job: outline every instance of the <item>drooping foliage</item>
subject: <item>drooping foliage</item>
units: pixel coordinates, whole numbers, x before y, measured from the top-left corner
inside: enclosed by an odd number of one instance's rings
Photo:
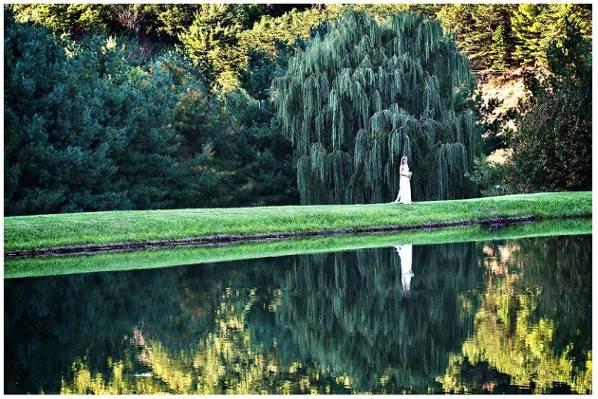
[[[295,203],[297,197],[295,169],[290,148],[270,98],[272,77],[284,75],[290,58],[295,52],[317,54],[306,48],[312,37],[324,34],[349,9],[368,13],[378,24],[399,12],[410,12],[437,19],[453,36],[458,49],[467,55],[471,69],[511,69],[518,66],[549,67],[547,51],[552,45],[567,52],[568,29],[573,28],[584,38],[591,38],[591,5],[575,4],[527,5],[424,5],[402,4],[354,5],[261,5],[113,4],[20,4],[5,6],[5,121],[5,201],[7,214],[143,208],[258,205]],[[567,101],[553,102],[536,113],[530,113],[528,127],[519,141],[554,142],[550,127],[541,126],[543,115],[566,115],[559,120],[559,154],[585,146],[585,150],[562,157],[575,164],[575,178],[568,178],[569,166],[564,168],[568,189],[586,185],[588,151],[587,134],[591,114],[570,99],[583,103],[587,99],[572,92]],[[437,128],[426,127],[425,122],[451,122],[437,114],[428,120],[406,105],[407,99],[414,104],[424,99],[421,76],[411,76],[405,66],[406,82],[419,87],[397,103],[411,117],[411,127],[437,135]],[[354,52],[367,55],[376,79],[394,68],[384,69],[381,56],[371,57],[374,46],[384,48],[392,28],[375,27],[380,43]],[[453,105],[447,104],[445,73],[429,71],[431,61],[420,58],[421,68],[439,79],[442,109],[455,110],[455,116],[462,115],[463,96]],[[498,147],[510,149],[513,145],[502,128],[505,124],[501,119],[492,127],[501,137],[485,132],[485,154]],[[536,147],[538,158],[523,156],[542,179],[545,156],[540,145]],[[414,177],[416,200],[429,184],[445,189],[417,171]],[[431,161],[447,163],[447,156],[463,156],[461,146],[445,147]],[[331,109],[329,105],[319,118],[320,128],[331,130]],[[343,115],[354,111],[347,105],[347,93],[337,96]],[[383,109],[391,111],[388,99],[389,86],[379,95]],[[371,86],[363,86],[372,116],[374,99]],[[356,159],[337,154],[337,169]],[[414,143],[411,135],[411,148],[423,148],[430,143]],[[331,176],[342,182],[349,170]],[[451,142],[449,137],[434,137],[435,143]],[[346,56],[353,50],[337,49],[334,54]],[[445,170],[437,175],[447,180],[452,172]],[[358,63],[350,63],[350,81]],[[374,184],[388,191],[375,175]],[[489,186],[495,187],[499,179],[489,178]],[[574,134],[567,134],[567,126],[576,126]],[[543,186],[526,184],[525,191]],[[354,31],[363,33],[367,29],[358,25]],[[384,49],[388,60],[396,54]],[[429,57],[442,58],[435,49]],[[360,162],[375,162],[364,155]],[[550,102],[550,88],[543,98]],[[352,140],[350,131],[343,146]],[[366,73],[367,67],[359,66],[360,73]],[[376,121],[385,124],[382,114]],[[454,86],[463,90],[466,84]]]
[[[465,59],[457,50],[454,41],[444,35],[440,24],[417,15],[397,14],[385,24],[378,24],[365,13],[347,12],[331,29],[329,33],[315,37],[304,51],[299,51],[290,61],[286,75],[273,81],[273,97],[283,129],[291,137],[297,161],[297,181],[302,203],[356,203],[389,201],[399,189],[399,160],[402,155],[408,156],[413,171],[412,189],[416,200],[470,197],[474,190],[465,177],[479,151],[479,134],[467,99],[474,85]]]
[[[401,258],[392,250],[369,250],[350,253],[314,254],[299,258],[285,276],[282,284],[280,304],[277,309],[277,320],[291,328],[293,341],[300,349],[300,353],[310,353],[317,363],[335,371],[337,375],[346,374],[352,377],[352,384],[358,392],[380,392],[384,381],[392,382],[385,393],[409,392],[420,393],[433,385],[433,376],[439,374],[446,366],[447,356],[457,342],[462,342],[471,332],[472,314],[460,307],[459,294],[471,290],[483,278],[478,266],[480,249],[476,243],[443,246],[440,252],[429,246],[413,247],[413,271],[416,276],[410,282],[410,291],[403,288]],[[442,275],[450,269],[450,277]]]

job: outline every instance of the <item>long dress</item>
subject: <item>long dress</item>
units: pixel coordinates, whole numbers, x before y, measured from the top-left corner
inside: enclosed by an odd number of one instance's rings
[[[407,164],[400,165],[400,179],[399,184],[400,182],[399,192],[397,198],[395,202],[398,202],[404,204],[411,204],[411,193],[410,182],[411,174],[409,168]]]
[[[401,279],[403,291],[410,291],[410,284],[411,280],[414,275],[412,268],[412,245],[410,244],[395,246],[396,251],[399,255],[401,264]]]

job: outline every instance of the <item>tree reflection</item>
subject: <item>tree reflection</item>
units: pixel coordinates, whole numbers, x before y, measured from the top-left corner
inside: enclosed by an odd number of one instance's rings
[[[282,297],[277,316],[279,323],[289,326],[293,341],[304,356],[312,356],[317,363],[331,368],[336,373],[345,373],[352,376],[356,390],[368,392],[427,392],[434,387],[434,377],[446,368],[448,352],[455,350],[468,335],[472,323],[471,314],[461,305],[467,291],[473,289],[482,278],[481,268],[476,267],[480,258],[476,243],[432,247],[423,246],[415,247],[413,257],[419,277],[410,282],[410,295],[404,295],[402,261],[393,251],[370,250],[342,253],[311,255],[297,258],[295,266],[286,274],[282,283]],[[380,381],[389,381],[387,388]]]
[[[235,275],[236,287],[226,287],[216,297],[221,298],[210,312],[214,317],[205,333],[191,349],[176,350],[163,344],[159,337],[161,333],[148,323],[129,334],[138,353],[118,362],[108,362],[111,369],[93,373],[80,362],[76,363],[71,378],[62,382],[61,393],[108,393],[120,388],[120,393],[142,392],[207,393],[412,392],[427,392],[434,383],[433,376],[445,369],[447,352],[456,349],[465,337],[472,322],[469,310],[462,311],[463,291],[474,287],[481,278],[480,268],[471,267],[479,258],[477,244],[461,244],[458,249],[448,245],[431,252],[429,247],[415,248],[415,259],[421,261],[421,279],[414,284],[410,295],[405,296],[403,268],[409,268],[407,260],[388,250],[377,250],[287,258],[290,262],[266,284],[280,289],[240,288],[240,277]],[[195,308],[206,308],[205,298],[197,298],[197,303],[179,306],[193,316]],[[248,272],[255,280],[259,267]],[[135,377],[149,373],[151,377]]]
[[[516,245],[509,243],[486,249],[490,255],[485,262],[488,272],[485,292],[481,293],[481,305],[476,313],[473,336],[464,342],[460,354],[451,356],[445,375],[439,378],[444,390],[450,392],[505,392],[515,390],[542,393],[557,391],[591,392],[591,312],[583,310],[589,309],[591,302],[591,245],[590,238],[582,237],[561,239],[551,238],[520,240]],[[486,373],[495,373],[495,378],[477,378],[472,369],[483,367]]]
[[[286,364],[281,363],[276,342],[265,344],[256,340],[251,329],[247,327],[246,317],[256,303],[255,289],[245,290],[226,289],[215,312],[216,329],[201,339],[193,350],[173,354],[158,341],[137,336],[136,342],[139,349],[135,360],[150,370],[143,378],[136,378],[132,371],[134,362],[130,359],[113,364],[107,380],[99,373],[94,378],[84,364],[76,364],[72,382],[62,381],[61,393],[83,394],[88,393],[100,394],[127,393],[218,393],[233,394],[256,393],[320,393],[343,392],[350,388],[348,376],[333,376],[326,370],[296,361]]]
[[[123,273],[102,273],[67,277],[5,281],[6,392],[119,393],[289,393],[518,392],[590,391],[591,387],[591,311],[591,296],[590,237],[560,237],[499,242],[420,246],[311,255]]]

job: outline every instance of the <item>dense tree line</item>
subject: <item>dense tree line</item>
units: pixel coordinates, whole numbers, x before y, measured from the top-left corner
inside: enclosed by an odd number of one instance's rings
[[[205,87],[201,74],[183,58],[169,51],[148,59],[140,55],[137,42],[100,35],[87,36],[78,41],[57,38],[42,27],[14,23],[9,13],[5,22],[5,201],[7,214],[21,214],[116,209],[140,209],[174,207],[196,207],[286,203],[295,201],[295,190],[288,183],[293,177],[287,140],[280,135],[271,117],[269,106],[238,88],[221,97],[212,96]],[[245,79],[250,82],[254,79],[250,70]]]
[[[548,53],[565,52],[572,34],[586,41],[591,35],[591,7],[586,5],[351,5],[168,5],[26,4],[7,6],[5,14],[5,203],[7,215],[88,210],[254,205],[296,203],[299,199],[293,151],[271,98],[271,81],[286,74],[289,61],[299,51],[304,51],[314,38],[326,35],[348,8],[365,11],[380,24],[401,10],[437,19],[467,57],[471,68],[502,70],[522,66],[553,68]],[[590,89],[569,67],[566,77],[538,83],[549,94],[556,85],[568,85],[559,93],[584,102]],[[571,143],[587,143],[589,118],[580,111],[580,123]],[[554,189],[585,188],[588,182],[575,179],[580,184],[556,185]],[[511,183],[518,190],[542,189],[543,185]],[[571,121],[560,118],[560,135],[565,134]],[[577,162],[576,170],[587,174],[587,161]],[[529,90],[532,96],[550,101],[550,96]],[[561,108],[575,105],[559,96]],[[576,90],[586,90],[585,96],[577,96]],[[529,134],[543,135],[532,128]],[[531,105],[524,112],[538,108]]]
[[[496,194],[517,192],[575,190],[590,190],[592,185],[591,165],[592,161],[592,77],[590,41],[582,36],[579,31],[571,22],[567,22],[564,27],[565,33],[561,47],[554,41],[546,53],[548,67],[545,74],[540,76],[529,72],[524,75],[524,80],[527,96],[516,109],[514,120],[515,131],[507,133],[505,142],[493,144],[512,149],[512,154],[504,164],[493,164],[481,158],[477,162],[477,167],[473,179],[479,183],[483,194]]]
[[[200,68],[232,84],[236,74],[246,66],[248,50],[272,52],[277,41],[291,46],[298,38],[306,38],[325,20],[334,21],[348,8],[366,11],[380,22],[398,12],[405,11],[423,14],[428,17],[438,19],[446,30],[452,32],[460,49],[468,54],[472,69],[501,69],[519,66],[547,66],[546,52],[552,42],[562,48],[566,35],[565,23],[571,23],[586,38],[591,37],[591,4],[507,4],[503,5],[461,4],[446,5],[422,4],[387,4],[342,6],[334,5],[276,5],[254,4],[232,5],[93,5],[16,5],[12,6],[18,20],[44,25],[59,34],[74,36],[101,31],[112,34],[131,35],[141,38],[149,50],[156,50],[168,44],[178,44]]]

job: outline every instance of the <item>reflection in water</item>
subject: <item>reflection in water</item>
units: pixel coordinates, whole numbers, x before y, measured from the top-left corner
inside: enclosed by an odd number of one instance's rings
[[[446,374],[438,379],[445,391],[452,392],[505,391],[509,384],[534,393],[544,393],[553,391],[591,393],[591,285],[590,281],[591,245],[576,245],[574,240],[556,240],[552,238],[533,241],[529,240],[483,248],[486,255],[484,265],[488,271],[485,288],[481,295],[481,304],[476,314],[474,325],[474,334],[463,343],[461,353],[450,357]],[[568,319],[574,319],[573,323],[568,326]],[[480,378],[479,374],[483,369],[484,377]],[[494,374],[494,378],[487,378],[490,373]]]
[[[386,250],[368,250],[344,253],[311,255],[295,258],[295,264],[284,276],[282,283],[282,297],[276,313],[278,323],[289,327],[294,348],[303,356],[309,356],[318,364],[330,369],[336,374],[346,374],[352,377],[352,388],[359,392],[396,392],[409,391],[426,392],[435,383],[434,376],[444,372],[447,352],[458,350],[459,344],[469,335],[473,321],[471,314],[460,311],[460,298],[458,294],[475,288],[483,276],[480,267],[469,267],[480,260],[475,245],[459,244],[455,246],[448,245],[416,247],[414,256],[421,277],[412,281],[410,295],[404,295],[401,259],[393,252]]]
[[[86,393],[106,394],[115,393],[157,393],[161,392],[182,393],[225,393],[230,394],[257,393],[329,392],[343,390],[347,376],[333,377],[325,370],[315,368],[312,363],[308,367],[298,362],[282,364],[278,355],[279,349],[275,341],[265,344],[256,339],[255,332],[247,328],[247,317],[258,301],[255,289],[226,289],[220,297],[215,312],[215,328],[199,341],[196,346],[179,353],[171,353],[156,339],[146,339],[140,334],[134,339],[138,350],[134,356],[112,365],[107,381],[100,373],[90,379],[91,374],[85,365],[78,364],[74,374],[73,382],[62,382],[61,393],[81,394]],[[134,374],[145,378],[123,379],[123,368],[134,367],[135,363],[147,368],[150,372]]]
[[[398,245],[393,252],[386,249],[310,255],[144,271],[93,274],[5,281],[5,389],[7,393],[296,393],[507,392],[590,392],[591,384],[591,237],[577,236],[426,246]],[[413,279],[412,261],[419,275]]]
[[[403,245],[395,246],[396,252],[398,253],[401,260],[401,274],[402,286],[404,291],[409,291],[411,279],[414,275],[412,268],[412,253],[413,249],[411,244],[405,244]]]

